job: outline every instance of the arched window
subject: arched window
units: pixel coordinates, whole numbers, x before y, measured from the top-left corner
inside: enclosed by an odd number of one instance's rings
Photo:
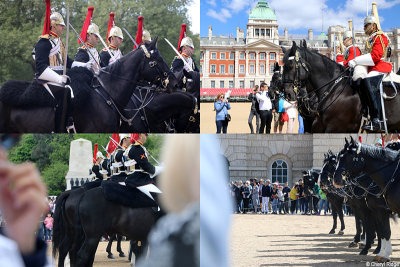
[[[288,181],[288,165],[285,161],[281,160],[277,160],[274,162],[273,163],[271,168],[272,172],[271,182],[273,182],[278,181],[280,184]]]

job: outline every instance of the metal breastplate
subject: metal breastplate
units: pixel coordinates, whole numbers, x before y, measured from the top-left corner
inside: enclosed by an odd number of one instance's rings
[[[87,61],[93,63],[93,65],[92,69],[95,73],[99,73],[99,67],[97,63],[101,62],[100,61],[100,57],[98,51],[93,47],[86,47],[87,51],[88,49],[89,61]],[[95,59],[92,59],[94,58],[90,55],[93,55]],[[90,54],[89,52],[90,50]]]
[[[52,49],[50,50],[49,59],[49,67],[53,70],[60,74],[63,70],[64,59],[63,58],[64,50],[65,52],[64,46],[60,38],[55,38],[57,39],[49,39],[50,42],[52,46]]]

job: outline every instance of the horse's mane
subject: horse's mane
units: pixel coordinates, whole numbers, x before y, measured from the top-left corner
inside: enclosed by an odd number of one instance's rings
[[[121,73],[120,72],[121,64],[125,62],[129,57],[130,59],[130,55],[133,54],[138,53],[136,52],[140,49],[136,49],[132,51],[130,51],[130,52],[119,59],[114,63],[107,66],[103,68],[103,70],[109,73],[113,73],[117,75]]]
[[[392,162],[398,159],[399,157],[399,152],[395,151],[394,150],[375,146],[361,143],[361,153],[374,159],[380,160],[386,162]]]
[[[313,49],[309,50],[311,49],[299,48],[305,52],[303,53],[307,53],[307,52],[313,55],[319,56],[321,59],[324,65],[326,71],[327,70],[331,76],[332,75],[335,73],[331,72],[336,68],[338,67],[341,71],[343,71],[345,70],[344,66],[343,66],[339,64],[335,61],[329,58],[328,56],[321,54],[315,50]]]

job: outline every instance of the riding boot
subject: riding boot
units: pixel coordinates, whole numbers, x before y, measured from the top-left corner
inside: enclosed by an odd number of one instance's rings
[[[383,77],[383,74],[378,76],[368,77],[363,80],[363,87],[367,94],[369,102],[368,105],[371,119],[369,124],[362,127],[365,130],[376,132],[384,132],[384,127],[382,117],[382,109],[380,92],[379,87]]]

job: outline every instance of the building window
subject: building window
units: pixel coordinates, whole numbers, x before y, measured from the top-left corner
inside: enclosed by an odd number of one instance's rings
[[[266,29],[266,36],[270,36],[270,29]]]
[[[255,53],[250,53],[250,59],[253,60],[255,59]]]
[[[274,161],[271,167],[272,174],[271,178],[272,182],[278,181],[281,184],[286,183],[288,180],[288,165],[285,161],[281,160]]]
[[[259,29],[255,29],[255,35],[258,36],[259,34]]]
[[[225,58],[226,54],[224,53],[220,53],[220,58],[221,60],[225,60]]]
[[[203,53],[200,53],[200,58],[202,61],[203,57]]]
[[[234,88],[234,84],[233,81],[229,81],[229,88]]]
[[[240,65],[239,72],[240,73],[242,73],[242,75],[245,71],[244,65]]]
[[[235,53],[230,53],[230,60],[234,60],[235,58]]]
[[[260,53],[260,60],[265,60],[265,53]]]
[[[254,74],[255,72],[255,68],[254,64],[251,64],[250,67],[250,74]]]
[[[220,74],[225,74],[225,65],[220,65]]]
[[[270,60],[275,60],[275,53],[270,53]]]
[[[211,65],[211,72],[212,74],[216,74],[216,65]]]
[[[250,81],[250,88],[254,88],[255,84],[255,83],[254,79],[253,81]]]
[[[245,53],[241,52],[240,55],[240,59],[244,60],[245,58]]]
[[[261,36],[264,36],[265,34],[265,30],[263,29],[261,29]]]
[[[234,65],[229,65],[229,74],[234,74]]]
[[[224,88],[224,81],[220,81],[220,88]]]
[[[265,74],[265,66],[266,65],[262,64],[260,66],[260,74]]]
[[[270,74],[274,73],[274,64],[272,64],[274,63],[270,64],[270,68],[269,73],[272,73]]]
[[[242,79],[240,82],[240,88],[244,88],[244,81]]]
[[[216,53],[211,53],[211,59],[216,59],[217,55]]]
[[[213,79],[211,82],[211,88],[215,88],[215,81]]]
[[[200,68],[200,74],[203,74],[202,69],[203,69],[203,65],[201,63]]]

